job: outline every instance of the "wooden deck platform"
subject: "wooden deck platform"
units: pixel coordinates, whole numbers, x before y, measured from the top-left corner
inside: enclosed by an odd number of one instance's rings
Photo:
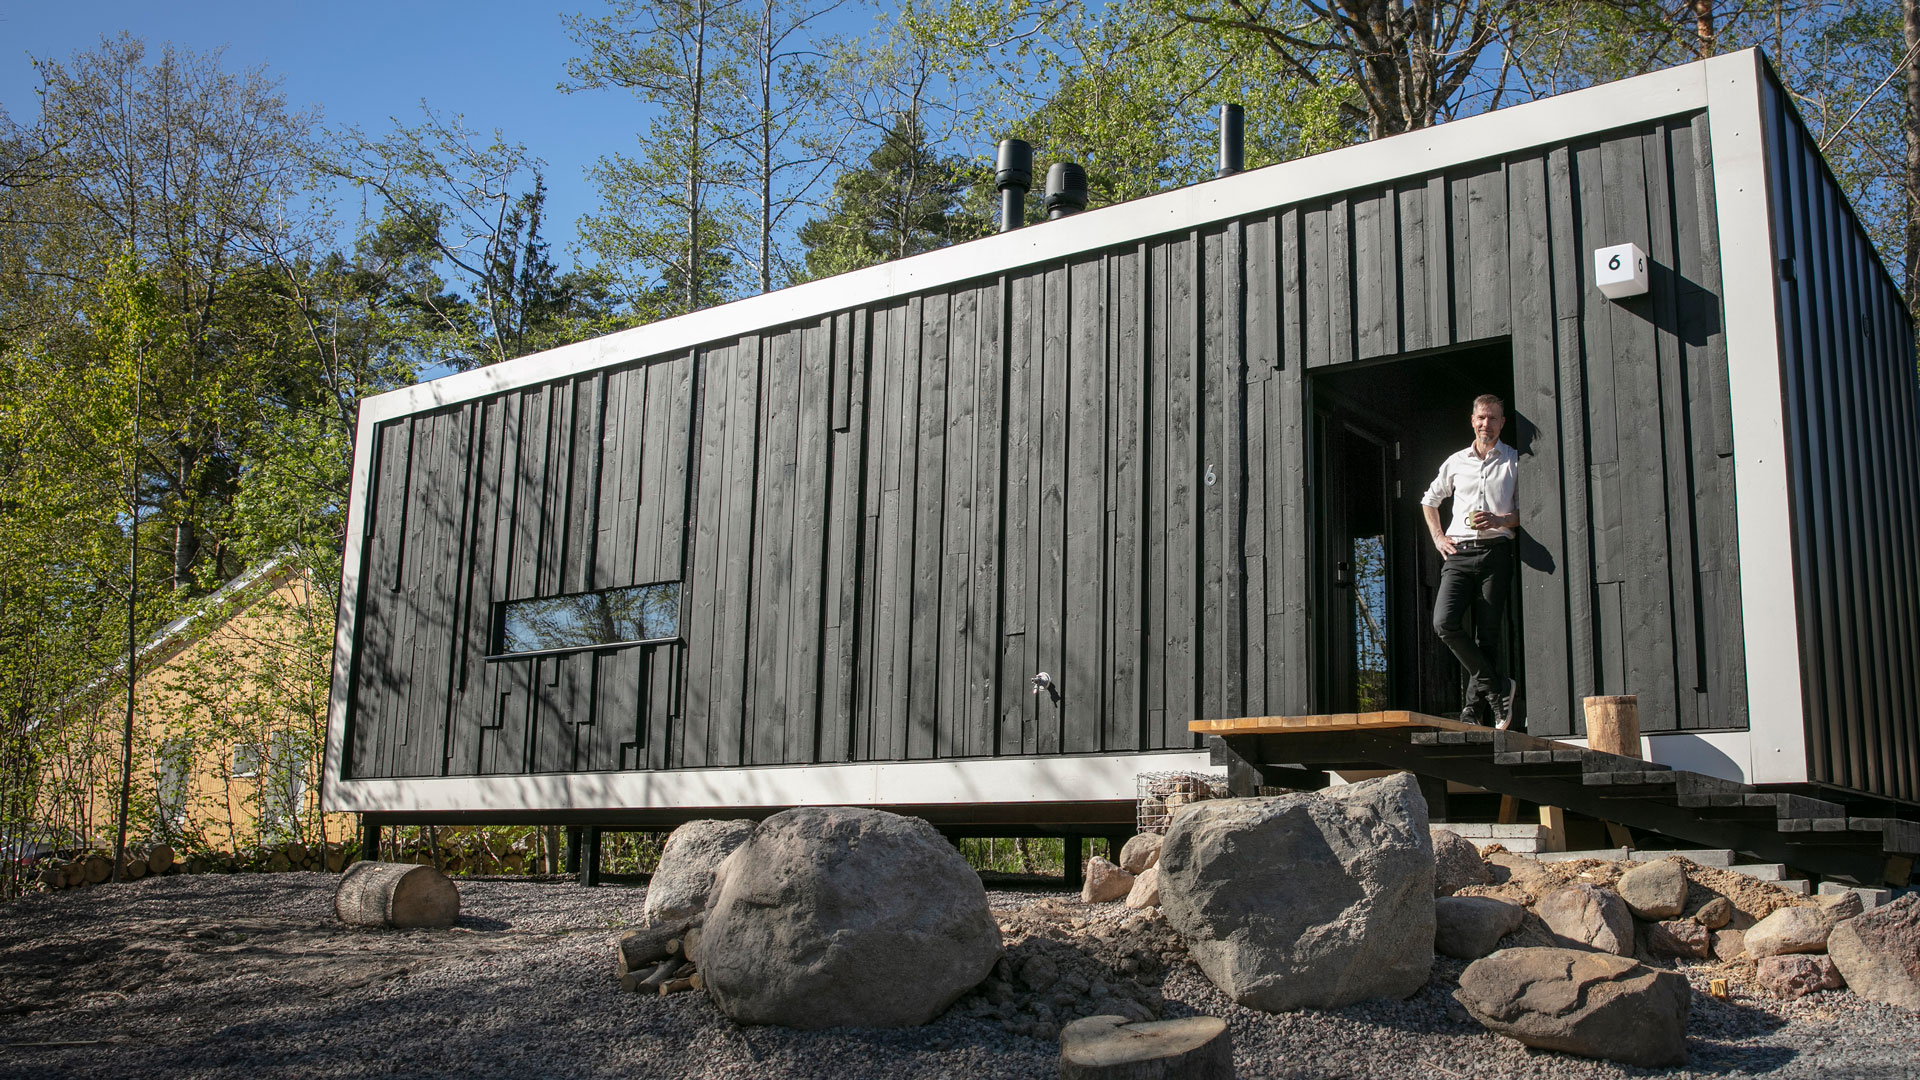
[[[1406,710],[1379,711],[1379,712],[1232,718],[1191,721],[1189,731],[1211,735],[1248,735],[1351,731],[1373,731],[1392,728],[1423,730],[1488,730],[1482,726]]]

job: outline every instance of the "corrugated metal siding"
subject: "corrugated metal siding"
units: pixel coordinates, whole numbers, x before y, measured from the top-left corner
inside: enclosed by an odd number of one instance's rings
[[[1523,573],[1530,729],[1543,734],[1578,731],[1581,695],[1637,691],[1645,730],[1744,726],[1745,703],[1718,281],[1703,117],[1686,117],[1432,177],[1410,179],[818,319],[386,424],[378,437],[349,743],[352,776],[403,776],[1072,753],[1193,746],[1191,718],[1311,711],[1307,372],[1350,362],[1511,338],[1518,423],[1534,428],[1523,472],[1525,528],[1542,553]],[[684,646],[483,664],[492,602],[685,577]],[[1592,248],[1637,241],[1660,263],[1652,296],[1615,305],[1587,283]],[[1046,669],[1062,698],[1029,693],[1028,676]]]
[[[1768,79],[1766,99],[1790,477],[1809,780],[1920,802],[1920,544],[1920,405],[1917,401],[1913,328],[1894,287],[1808,132],[1777,85]]]

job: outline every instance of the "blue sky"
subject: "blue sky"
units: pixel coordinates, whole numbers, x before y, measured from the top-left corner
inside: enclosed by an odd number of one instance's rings
[[[225,47],[224,63],[231,71],[261,65],[280,80],[291,105],[318,105],[331,125],[353,124],[375,134],[390,127],[390,116],[417,122],[422,98],[440,111],[463,114],[473,128],[501,131],[545,159],[555,260],[567,265],[573,221],[595,203],[582,171],[603,153],[631,149],[645,116],[633,97],[605,91],[568,95],[556,89],[575,50],[562,25],[560,12],[605,10],[589,1],[563,7],[479,0],[458,5],[344,0],[324,5],[162,0],[0,0],[0,104],[19,123],[38,116],[31,56],[66,57],[124,29],[154,46],[168,41],[197,53]]]

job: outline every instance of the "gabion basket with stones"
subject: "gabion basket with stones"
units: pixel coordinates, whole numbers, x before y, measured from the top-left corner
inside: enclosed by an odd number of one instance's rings
[[[1141,773],[1137,776],[1136,822],[1137,832],[1165,834],[1170,823],[1173,809],[1186,803],[1213,798],[1224,798],[1228,794],[1226,775],[1181,771]]]

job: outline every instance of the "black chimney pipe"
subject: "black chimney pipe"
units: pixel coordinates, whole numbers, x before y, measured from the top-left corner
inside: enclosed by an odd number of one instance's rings
[[[1026,192],[1032,187],[1033,152],[1030,143],[1017,139],[1009,139],[999,142],[995,178],[997,187],[1001,195],[1001,232],[1019,228],[1024,222]]]
[[[1056,162],[1050,167],[1046,182],[1045,204],[1049,220],[1054,220],[1085,210],[1088,202],[1088,189],[1085,171],[1080,165],[1070,162]]]
[[[1244,171],[1244,111],[1240,104],[1222,104],[1219,108],[1220,143],[1216,177],[1225,177]]]

